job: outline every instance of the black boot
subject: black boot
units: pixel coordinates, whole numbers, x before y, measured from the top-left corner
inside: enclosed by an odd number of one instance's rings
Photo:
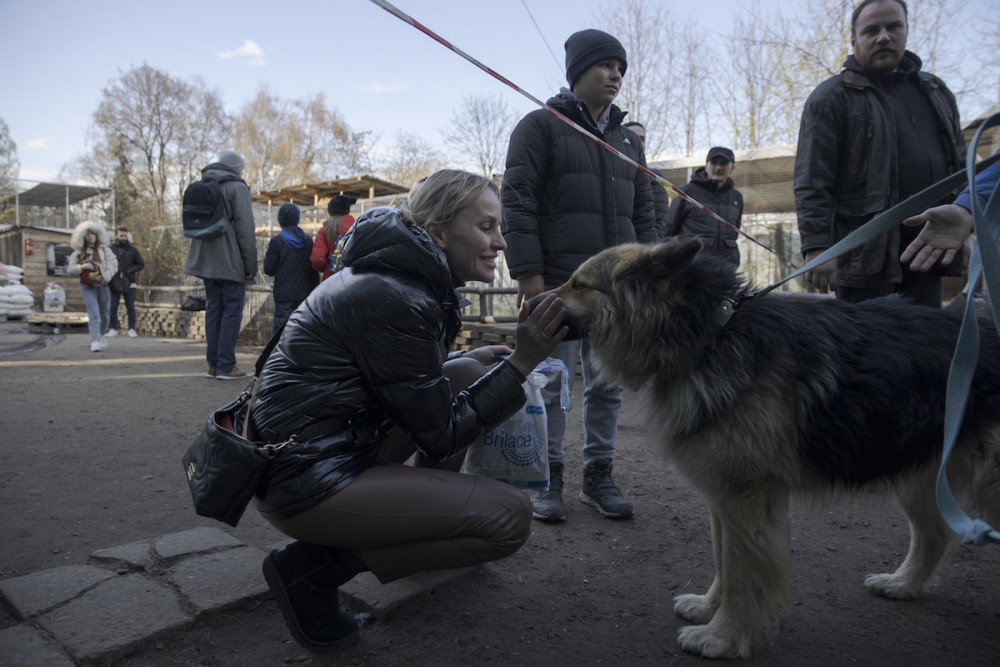
[[[567,518],[562,496],[564,463],[550,463],[550,474],[549,485],[547,489],[534,492],[530,498],[533,509],[533,518],[544,522],[562,522]]]
[[[633,506],[623,496],[612,479],[611,474],[613,466],[612,461],[604,461],[585,466],[583,483],[579,496],[580,500],[596,509],[602,516],[613,519],[625,519],[633,516]]]
[[[358,626],[353,616],[340,609],[337,589],[360,572],[367,570],[357,551],[340,550],[298,542],[271,552],[265,559],[262,567],[264,576],[281,610],[287,626],[298,643],[309,650],[319,653],[335,651],[355,644],[359,638]]]

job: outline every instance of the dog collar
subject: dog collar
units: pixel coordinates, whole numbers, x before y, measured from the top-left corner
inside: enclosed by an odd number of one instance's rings
[[[721,303],[716,308],[714,312],[714,318],[720,327],[724,327],[728,322],[734,313],[736,308],[736,301],[728,297],[724,297]]]

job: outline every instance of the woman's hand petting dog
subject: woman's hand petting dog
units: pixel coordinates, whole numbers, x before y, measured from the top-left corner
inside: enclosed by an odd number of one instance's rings
[[[519,314],[519,321],[516,331],[516,343],[514,351],[508,360],[523,376],[527,377],[535,367],[549,356],[558,344],[562,342],[570,330],[562,324],[567,312],[561,299],[553,294],[547,297],[532,309],[526,301],[522,302]]]

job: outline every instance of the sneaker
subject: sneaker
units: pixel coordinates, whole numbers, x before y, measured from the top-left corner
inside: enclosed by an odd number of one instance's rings
[[[215,379],[217,375],[215,366],[209,366],[208,370],[204,377],[212,379]]]
[[[623,519],[630,518],[633,514],[633,506],[622,495],[612,480],[611,474],[613,465],[611,461],[603,461],[585,467],[583,484],[579,496],[582,502],[595,508],[604,517],[614,519]]]
[[[104,349],[99,341],[93,341],[90,345],[90,350],[93,352],[99,352],[103,350],[101,349]]]
[[[265,580],[281,611],[287,627],[296,641],[305,648],[318,653],[326,653],[342,649],[357,643],[359,638],[358,624],[354,617],[339,607],[338,588],[349,581],[358,573],[367,569],[357,557],[344,551],[294,541],[287,546],[272,552],[265,558],[262,567]]]
[[[117,329],[113,328],[109,329],[106,335],[108,337],[114,337],[118,335],[118,333]]]
[[[135,329],[129,329],[127,333],[128,337],[133,338],[137,337],[138,335]]]
[[[243,379],[247,377],[247,374],[239,369],[238,366],[234,366],[229,371],[216,373],[215,377],[220,380],[232,380]]]
[[[107,348],[109,343],[106,336],[102,336],[99,343],[100,345],[100,349],[103,350]]]
[[[550,463],[549,489],[535,492],[530,497],[533,510],[533,518],[540,521],[549,522],[561,522],[567,519],[562,497],[563,485],[563,463]]]

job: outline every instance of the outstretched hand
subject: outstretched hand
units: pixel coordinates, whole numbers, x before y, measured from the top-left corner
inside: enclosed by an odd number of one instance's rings
[[[950,204],[931,208],[918,215],[903,221],[906,226],[925,225],[916,238],[905,248],[900,257],[900,261],[905,263],[912,258],[910,269],[914,271],[927,272],[939,262],[943,266],[949,266],[972,232],[973,220],[971,212],[959,205]]]
[[[537,365],[546,359],[553,351],[557,345],[563,341],[570,329],[562,324],[567,311],[560,298],[551,293],[531,311],[527,302],[522,302],[519,314],[519,321],[516,331],[516,343],[514,351],[508,360],[526,378]]]

